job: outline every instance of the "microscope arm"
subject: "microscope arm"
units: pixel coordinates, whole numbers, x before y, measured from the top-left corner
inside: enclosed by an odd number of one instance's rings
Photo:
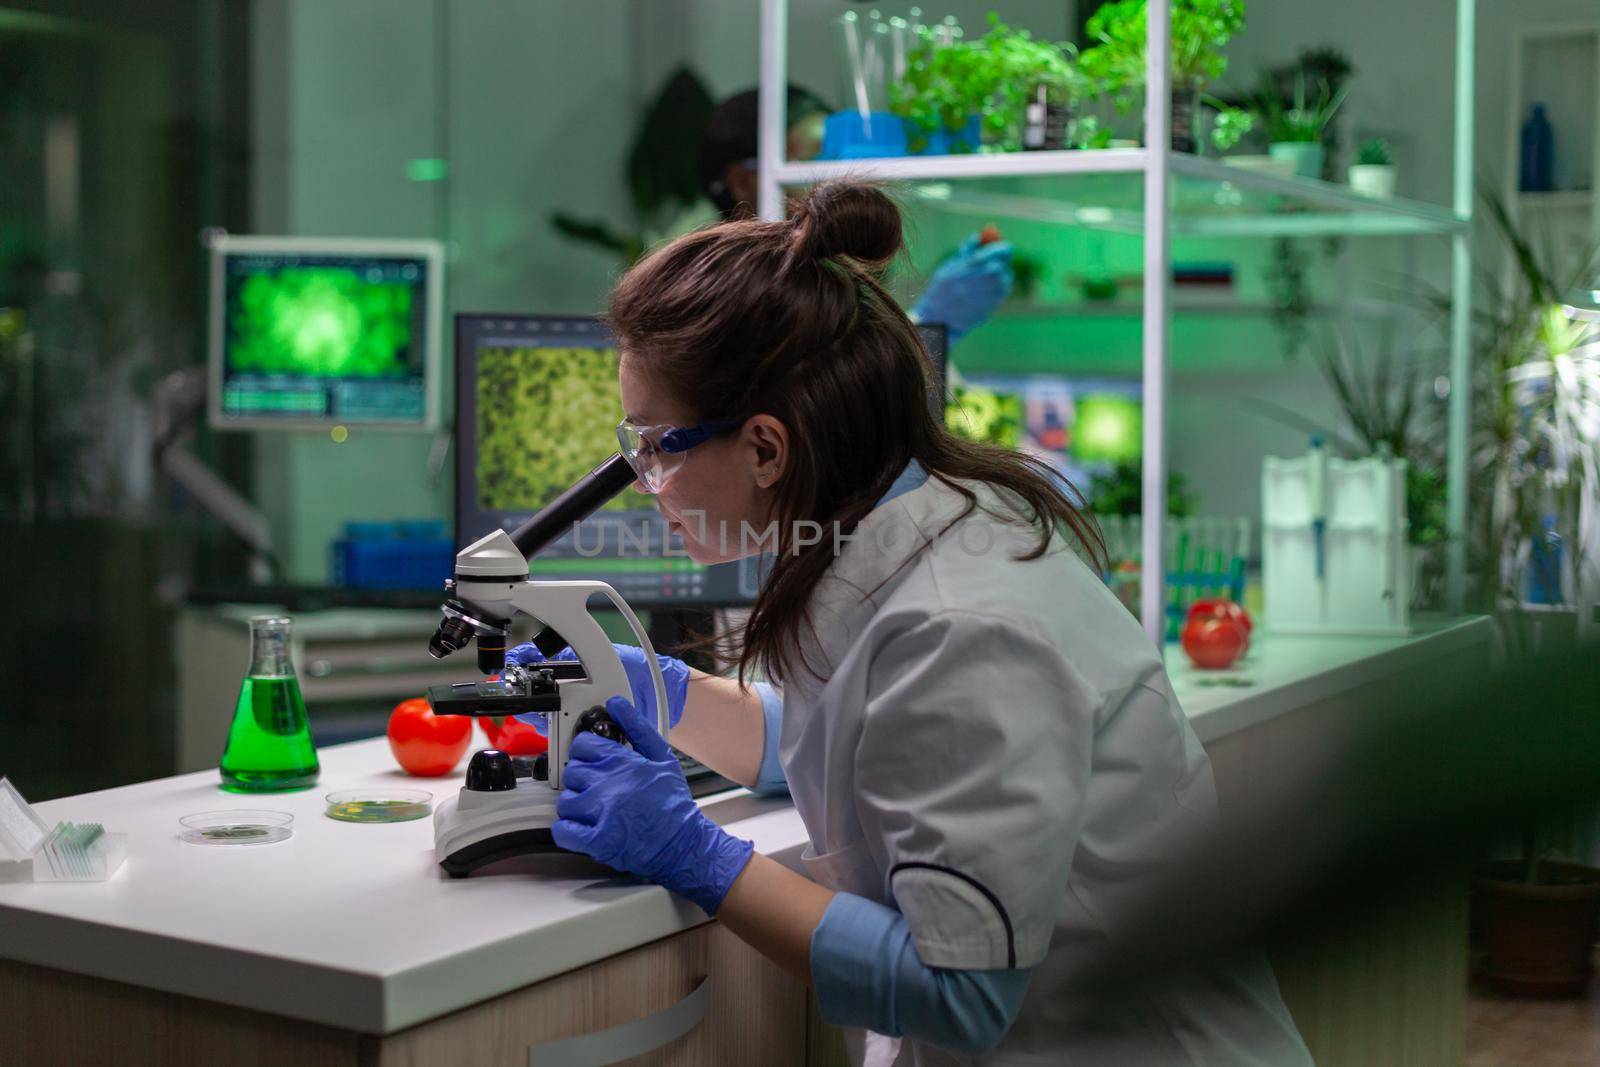
[[[213,516],[251,548],[257,560],[270,564],[274,561],[269,524],[261,512],[184,446],[183,442],[206,403],[207,371],[203,368],[192,368],[171,373],[158,383],[151,398],[155,461],[158,468],[191,495],[199,506]]]

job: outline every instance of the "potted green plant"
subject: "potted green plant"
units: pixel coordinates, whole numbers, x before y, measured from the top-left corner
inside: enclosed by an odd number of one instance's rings
[[[1090,509],[1096,516],[1136,517],[1142,514],[1142,469],[1139,460],[1121,460],[1106,471],[1091,474],[1086,494]],[[1185,518],[1194,515],[1198,506],[1198,496],[1181,473],[1168,470],[1168,517]]]
[[[1553,997],[1582,995],[1593,976],[1592,953],[1600,920],[1600,869],[1549,858],[1534,828],[1524,830],[1524,857],[1485,864],[1473,880],[1486,957],[1481,974],[1493,987],[1511,994]]]
[[[1347,87],[1332,90],[1326,82],[1319,80],[1315,97],[1308,93],[1307,80],[1303,71],[1296,71],[1292,98],[1286,102],[1275,80],[1266,77],[1256,99],[1256,113],[1270,141],[1269,152],[1273,158],[1292,163],[1296,174],[1303,177],[1321,177],[1325,150],[1324,135],[1347,95]]]
[[[1195,152],[1199,144],[1196,128],[1202,103],[1231,116],[1219,125],[1226,148],[1243,132],[1240,115],[1231,115],[1235,110],[1203,94],[1204,86],[1224,76],[1228,62],[1221,50],[1245,26],[1245,0],[1173,0],[1171,18],[1171,146],[1174,151]],[[1114,0],[1097,8],[1086,24],[1087,37],[1096,43],[1080,55],[1080,69],[1094,84],[1098,94],[1112,98],[1118,110],[1126,113],[1145,84],[1146,0]]]
[[[1379,137],[1362,142],[1358,148],[1356,162],[1348,168],[1348,179],[1352,191],[1376,198],[1385,199],[1394,197],[1396,181],[1396,169],[1393,163],[1387,142]]]
[[[1466,533],[1469,574],[1485,576],[1469,589],[1475,609],[1494,612],[1504,649],[1513,658],[1533,652],[1520,595],[1527,575],[1528,542],[1552,519],[1574,556],[1573,571],[1583,573],[1582,550],[1595,537],[1593,501],[1600,499],[1600,324],[1571,314],[1565,300],[1574,289],[1591,289],[1600,268],[1600,243],[1592,242],[1574,254],[1520,227],[1496,192],[1483,191],[1484,216],[1502,240],[1514,271],[1481,271],[1473,301],[1472,413],[1469,426],[1468,527]],[[1589,982],[1600,888],[1600,870],[1554,859],[1549,826],[1525,826],[1521,858],[1484,864],[1475,882],[1487,953],[1486,977],[1502,988],[1554,995],[1581,989]],[[1424,285],[1420,299],[1444,327],[1453,307],[1449,293]],[[1553,614],[1541,610],[1530,617],[1547,624]]]
[[[1002,151],[1020,149],[1026,103],[1042,89],[1051,107],[1073,109],[1087,86],[1074,61],[1076,52],[1072,45],[1036,40],[1027,30],[1011,28],[991,12],[988,33],[976,40],[942,44],[926,33],[908,60],[905,75],[890,88],[890,110],[906,123],[907,145],[913,153],[972,152],[985,145]]]

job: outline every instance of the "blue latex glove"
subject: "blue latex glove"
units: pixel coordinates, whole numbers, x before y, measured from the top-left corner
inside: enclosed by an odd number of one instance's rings
[[[634,704],[643,710],[650,723],[656,721],[655,693],[644,649],[637,646],[617,643],[614,647],[618,654],[632,691]],[[690,669],[683,661],[664,655],[656,655],[663,677],[671,726],[676,727],[684,712]],[[543,661],[547,658],[530,642],[507,650],[506,661],[518,665]],[[534,726],[542,735],[545,731],[545,718],[543,714],[528,713],[517,718]],[[549,658],[556,660],[576,660],[576,654],[568,647]]]
[[[948,327],[950,343],[954,343],[986,320],[1011,291],[1014,279],[1011,264],[1013,248],[1003,240],[979,247],[979,235],[974,234],[952,255],[935,270],[913,313],[918,322],[943,323]]]
[[[703,815],[691,796],[682,769],[663,738],[640,710],[620,696],[607,700],[606,709],[631,741],[632,749],[589,732],[579,734],[572,743],[552,831],[555,844],[660,885],[691,900],[713,916],[754,851],[751,842],[735,838]]]

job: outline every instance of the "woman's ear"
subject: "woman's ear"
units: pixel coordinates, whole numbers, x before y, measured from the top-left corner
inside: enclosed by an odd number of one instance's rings
[[[747,420],[741,432],[742,440],[751,459],[752,478],[758,488],[769,489],[776,485],[786,471],[790,456],[789,447],[790,443],[787,427],[772,415],[760,414]]]

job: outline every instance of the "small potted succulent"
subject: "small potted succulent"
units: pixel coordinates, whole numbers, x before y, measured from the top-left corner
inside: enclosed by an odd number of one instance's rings
[[[1255,110],[1270,141],[1269,151],[1272,158],[1291,162],[1298,176],[1313,178],[1321,177],[1325,152],[1324,135],[1347,95],[1347,88],[1331,90],[1325,81],[1319,81],[1315,99],[1308,94],[1307,80],[1303,72],[1296,72],[1292,100],[1286,103],[1275,80],[1265,77],[1257,97]]]
[[[1213,107],[1227,116],[1217,124],[1221,134],[1213,133],[1213,144],[1222,149],[1229,147],[1248,126],[1248,118],[1203,93],[1204,86],[1222,77],[1228,66],[1221,49],[1244,28],[1245,0],[1173,0],[1170,26],[1171,46],[1171,147],[1174,151],[1197,152],[1201,141],[1196,131],[1202,105]],[[1146,0],[1113,0],[1098,7],[1085,24],[1086,34],[1095,44],[1080,55],[1080,68],[1096,87],[1097,95],[1110,97],[1123,114],[1131,108],[1145,84],[1147,11]]]
[[[1394,197],[1397,172],[1392,160],[1388,144],[1384,139],[1374,138],[1363,142],[1358,148],[1356,162],[1348,168],[1348,179],[1352,191],[1376,198],[1385,199]]]

